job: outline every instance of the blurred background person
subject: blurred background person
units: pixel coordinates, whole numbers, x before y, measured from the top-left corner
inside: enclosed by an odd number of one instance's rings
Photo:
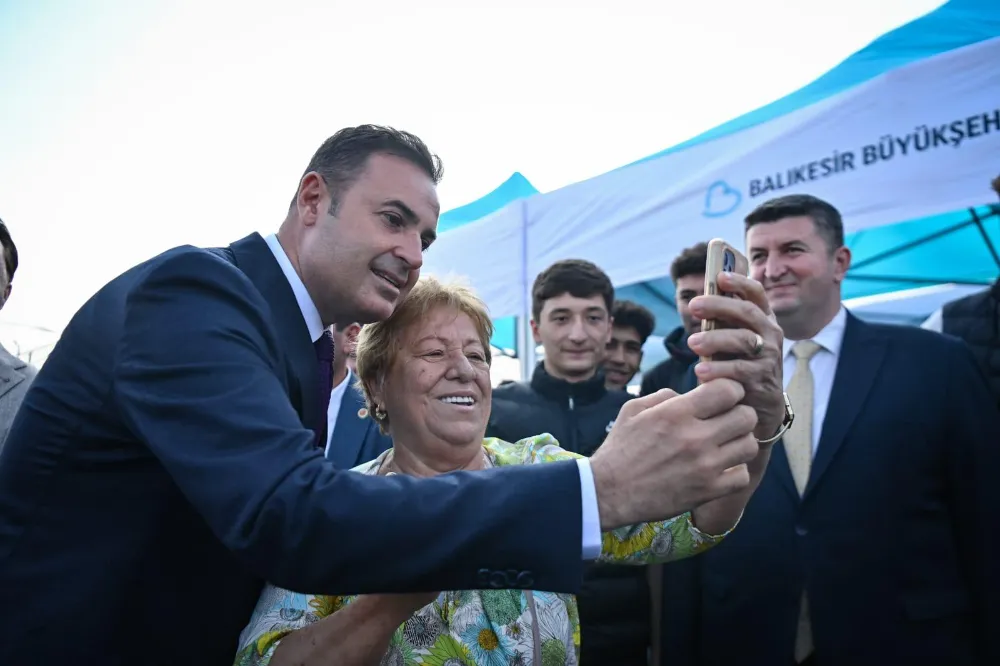
[[[692,387],[685,384],[687,374],[697,357],[688,346],[687,340],[690,335],[701,330],[701,322],[690,310],[689,306],[692,299],[704,293],[704,282],[707,258],[707,243],[699,243],[682,251],[673,261],[670,268],[670,275],[675,287],[675,298],[677,311],[682,321],[682,325],[673,330],[663,341],[669,357],[643,375],[640,394],[649,395],[663,388],[669,388],[679,392]]]
[[[949,303],[934,313],[922,326],[926,329],[949,334],[964,340],[969,345],[987,376],[992,392],[1000,410],[1000,277],[991,287]],[[991,184],[993,189],[1000,197],[1000,177],[996,177]]]
[[[643,346],[655,328],[655,316],[645,307],[628,300],[615,300],[612,310],[612,326],[611,337],[606,349],[605,359],[603,364],[606,388],[610,391],[624,391],[640,368],[643,356]]]
[[[35,368],[11,353],[0,343],[0,451],[2,449],[12,422],[29,387],[37,372]],[[2,262],[0,262],[0,310],[5,305],[11,294],[14,276],[18,266],[18,252],[10,233],[5,223],[0,219],[0,245],[2,245]]]
[[[331,461],[339,468],[348,469],[373,459],[391,447],[391,440],[381,432],[376,421],[372,417],[365,403],[364,396],[356,384],[356,376],[351,365],[360,324],[352,323],[343,326],[337,325],[332,328],[335,352],[333,362],[333,387],[327,412],[327,431],[326,458]]]

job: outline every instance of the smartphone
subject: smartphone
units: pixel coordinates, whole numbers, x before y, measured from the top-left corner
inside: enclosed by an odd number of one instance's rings
[[[723,272],[737,273],[744,276],[749,276],[749,263],[745,256],[730,244],[721,239],[713,239],[708,244],[704,291],[705,295],[719,295],[731,297],[738,297],[734,294],[728,294],[721,290],[718,284],[718,275]],[[709,331],[725,327],[725,324],[713,320],[707,319],[702,321],[702,331]],[[708,361],[712,358],[702,357],[701,361]]]

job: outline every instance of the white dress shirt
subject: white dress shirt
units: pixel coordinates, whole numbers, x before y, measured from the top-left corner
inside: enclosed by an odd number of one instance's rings
[[[943,313],[942,309],[938,309],[923,322],[921,328],[934,331],[939,333],[943,331]]]
[[[329,449],[333,440],[333,436],[343,398],[353,378],[353,374],[348,367],[346,377],[332,389],[331,394],[327,417],[327,430],[328,438],[325,450],[325,456],[329,459]]]
[[[600,556],[602,546],[599,513],[596,490],[589,459],[580,457],[577,461],[580,476],[582,505],[582,559],[593,560]],[[289,283],[314,343],[323,334],[324,328],[320,315],[300,278],[294,269],[275,235],[271,233],[265,240]]]
[[[321,317],[304,284],[294,269],[275,234],[265,237],[266,242],[279,265],[291,288],[299,308],[303,316],[311,337],[312,342],[316,342],[323,334],[325,329]]]
[[[812,451],[814,457],[817,450],[831,393],[846,326],[847,310],[842,306],[834,318],[815,336],[811,340],[821,347],[810,360],[808,364],[814,379],[812,423]],[[786,388],[795,370],[797,361],[791,350],[796,341],[785,339],[783,344],[784,356],[783,360],[784,382]]]

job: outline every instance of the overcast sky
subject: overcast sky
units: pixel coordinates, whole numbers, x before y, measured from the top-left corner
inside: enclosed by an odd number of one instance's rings
[[[150,255],[178,244],[224,244],[253,231],[272,232],[281,220],[305,163],[322,140],[343,126],[367,122],[390,124],[417,133],[444,159],[446,175],[439,192],[445,210],[478,198],[518,170],[543,192],[593,176],[672,145],[803,86],[876,37],[943,4],[940,0],[779,0],[696,2],[617,0],[610,2],[342,2],[158,2],[52,1],[0,2],[0,214],[15,238],[21,257],[13,294],[0,317],[7,331],[31,325],[60,330],[80,305],[107,280]]]

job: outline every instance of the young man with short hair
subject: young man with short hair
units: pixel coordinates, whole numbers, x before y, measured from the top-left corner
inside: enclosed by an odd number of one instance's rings
[[[683,323],[664,339],[664,344],[670,356],[643,375],[640,394],[649,395],[665,387],[680,392],[693,387],[687,385],[688,370],[699,358],[690,349],[687,342],[689,336],[701,330],[701,321],[691,313],[689,306],[691,299],[704,294],[704,282],[707,259],[707,243],[702,242],[683,250],[675,259],[671,265],[670,274],[675,286],[676,307]]]
[[[606,348],[604,367],[606,388],[611,391],[625,390],[639,369],[643,358],[643,346],[655,328],[655,317],[648,309],[632,301],[626,300],[616,300],[612,310],[612,329],[611,338]]]
[[[579,259],[556,262],[537,276],[532,291],[532,326],[535,342],[544,346],[544,358],[535,368],[531,381],[506,384],[494,389],[491,416],[486,435],[512,442],[544,432],[552,433],[563,448],[589,456],[601,445],[630,395],[623,391],[608,390],[601,364],[612,334],[613,285],[607,275],[594,264]],[[646,666],[650,636],[650,609],[645,566],[588,565],[578,598],[581,627],[581,663]]]

